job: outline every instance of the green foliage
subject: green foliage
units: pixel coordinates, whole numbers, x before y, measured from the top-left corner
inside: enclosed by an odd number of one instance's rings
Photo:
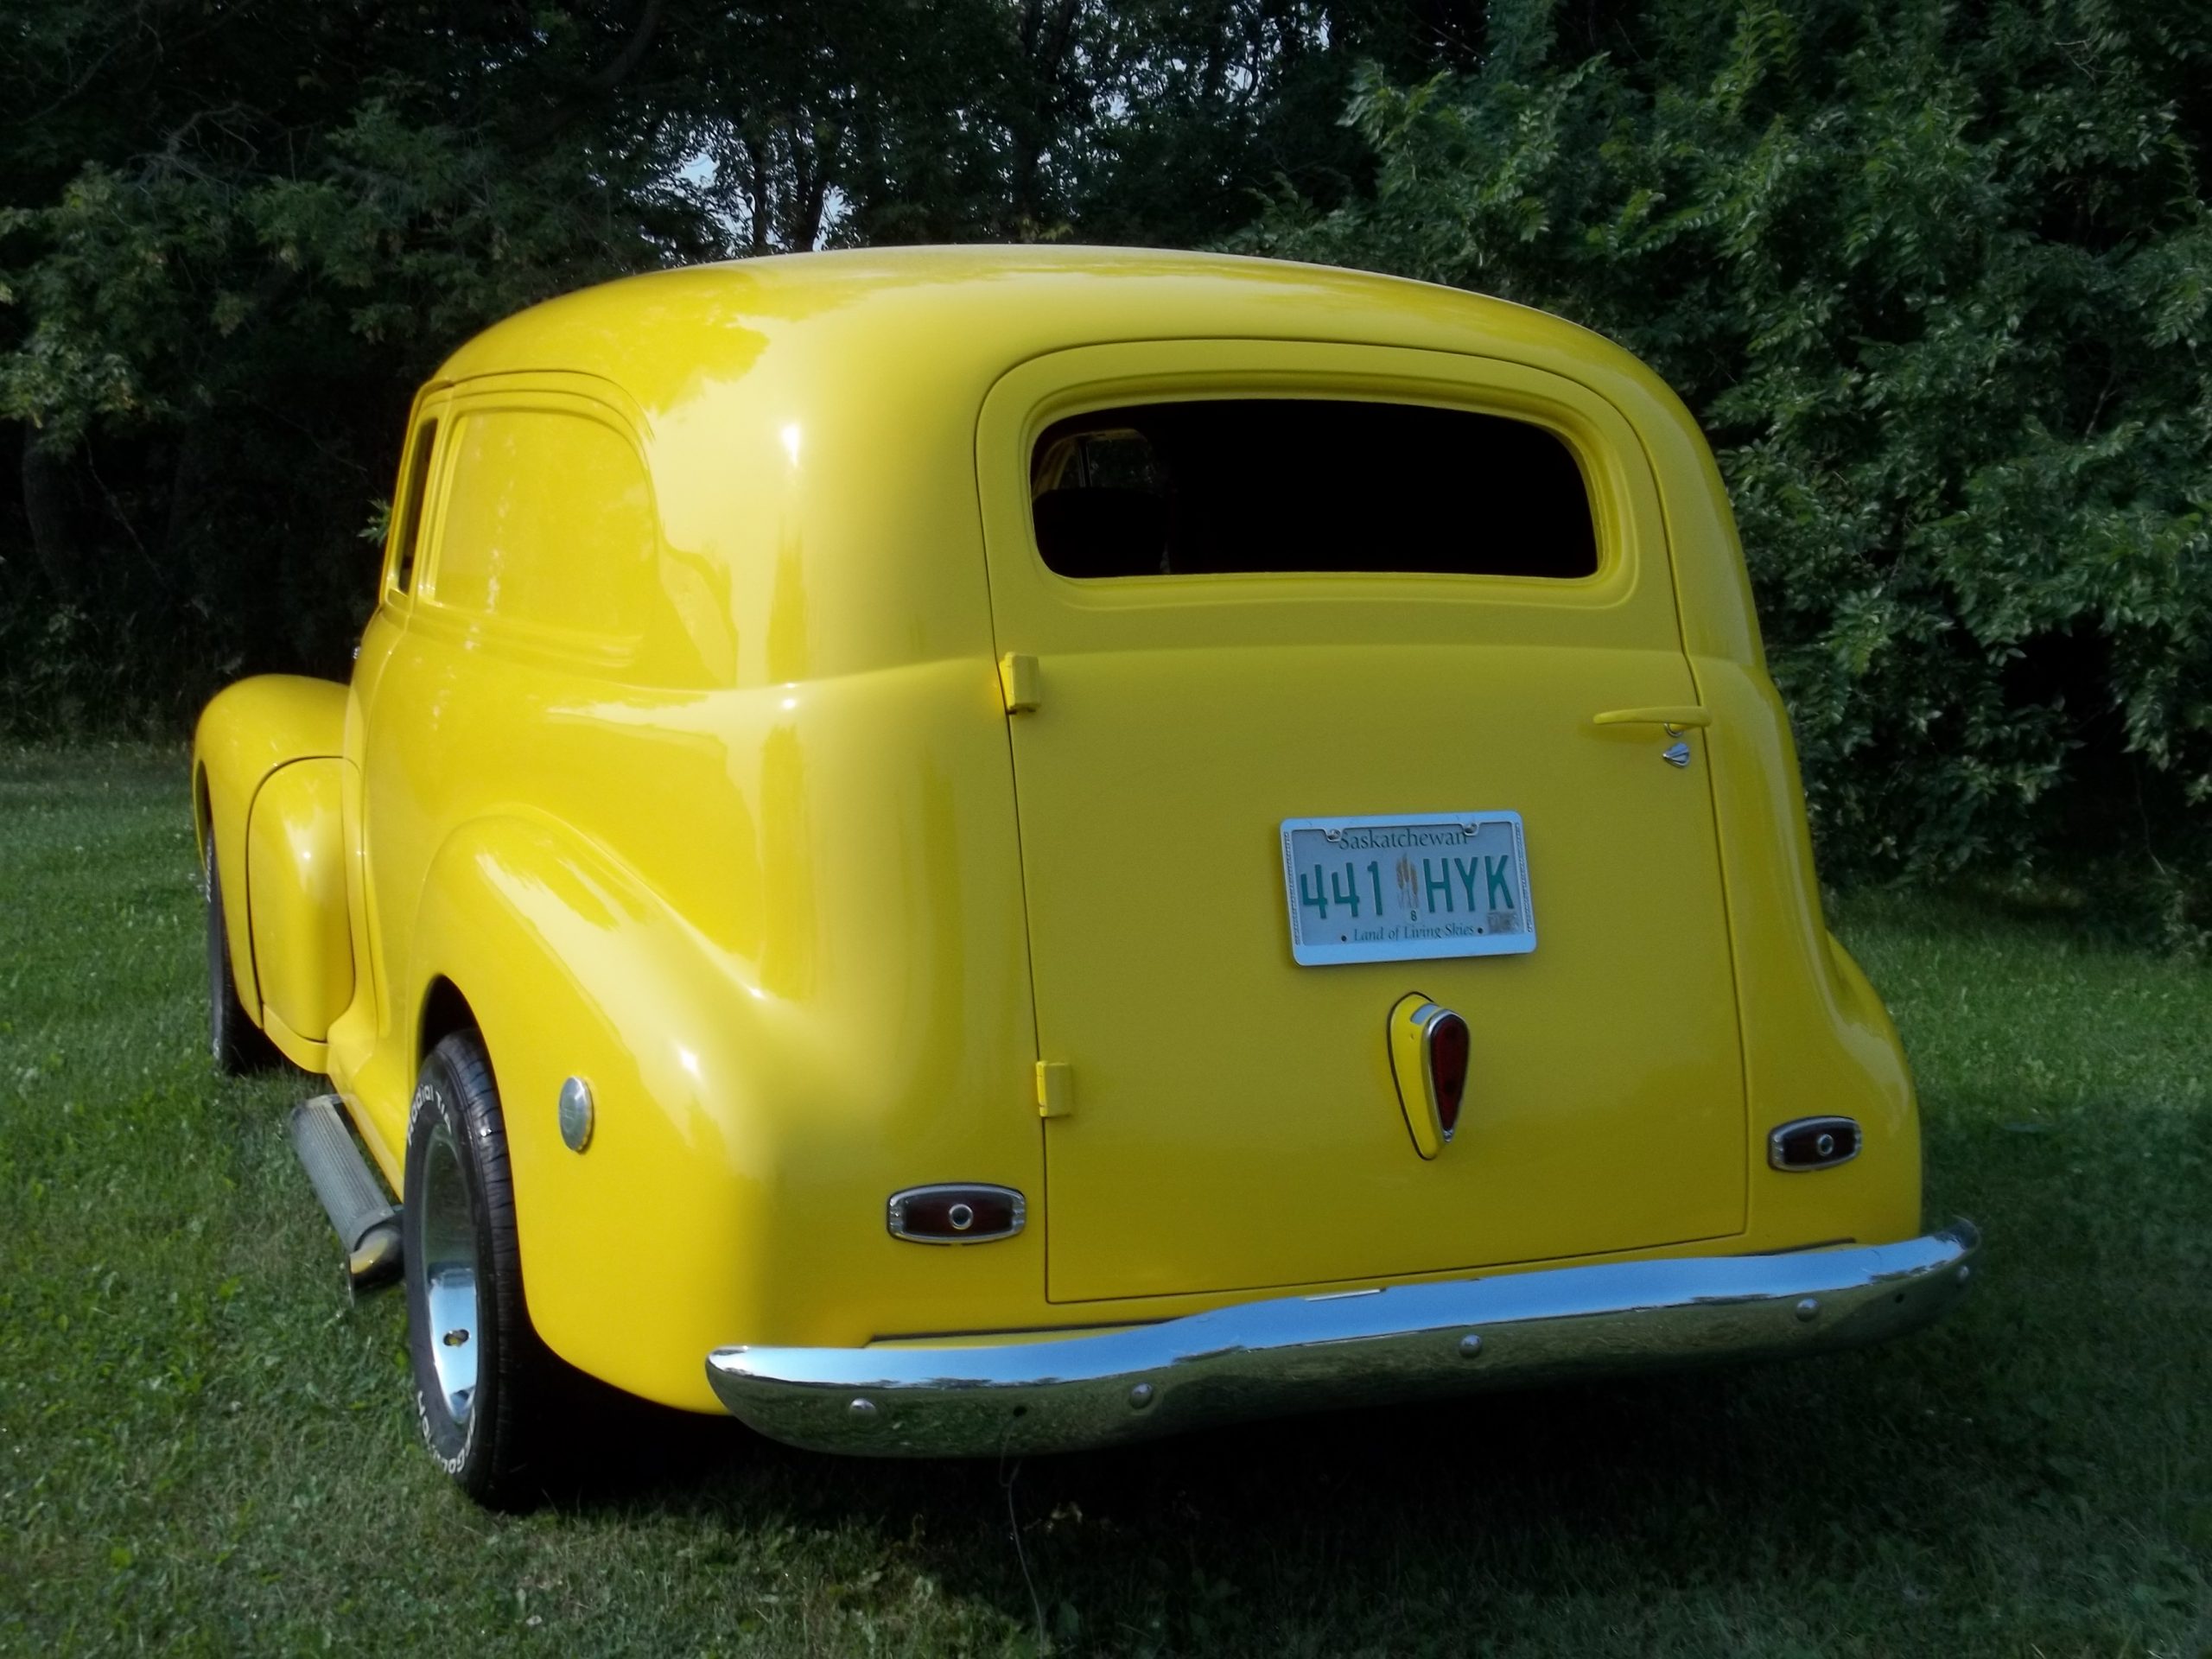
[[[2184,4],[2117,6],[2097,0],[1999,0],[1986,8],[1878,7],[1840,0],[1747,0],[1730,12],[1673,0],[1578,28],[1541,0],[1500,1],[1478,68],[1410,82],[1363,74],[1347,117],[1376,158],[1374,189],[1327,213],[1286,194],[1242,245],[1478,288],[1560,312],[1618,337],[1661,368],[1707,426],[1732,491],[1776,673],[1793,710],[1826,868],[1838,875],[1942,874],[1962,867],[2113,855],[2164,873],[2163,897],[2202,879],[2212,778],[2212,242],[2202,178],[2212,118],[2212,14]]]
[[[637,125],[603,71],[658,16],[625,5],[538,16],[486,11],[432,29],[442,9],[347,3],[289,9],[150,10],[111,0],[29,0],[16,12],[27,44],[0,65],[0,101],[29,116],[0,133],[7,200],[0,204],[0,414],[20,439],[12,514],[0,523],[0,721],[13,730],[79,727],[175,729],[222,679],[261,667],[340,672],[371,593],[376,552],[354,537],[373,497],[390,490],[395,441],[412,390],[453,344],[491,319],[555,291],[653,263],[712,251],[711,226],[667,184],[674,157]]]

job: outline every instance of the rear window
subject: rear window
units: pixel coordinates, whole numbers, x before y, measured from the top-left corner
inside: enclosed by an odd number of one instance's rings
[[[1048,569],[1077,578],[1256,573],[1446,574],[1567,579],[1594,574],[1598,551],[1587,490],[1573,453],[1549,429],[1507,417],[1437,407],[1306,398],[1215,400],[1141,404],[1091,412],[1055,423],[1039,438],[1031,465],[1036,543]]]
[[[424,421],[417,429],[410,459],[405,494],[397,507],[397,544],[395,548],[393,588],[403,594],[410,591],[422,524],[425,515],[426,493],[438,423],[435,418]]]
[[[638,632],[657,588],[658,531],[650,482],[640,457],[624,436],[597,419],[545,410],[494,408],[467,415],[458,428],[431,595],[442,606],[602,639],[620,639]]]

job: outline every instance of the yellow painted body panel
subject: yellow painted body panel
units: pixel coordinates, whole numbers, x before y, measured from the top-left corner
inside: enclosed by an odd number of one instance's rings
[[[245,1014],[267,1027],[251,918],[248,834],[257,796],[269,780],[296,760],[337,757],[341,752],[346,703],[346,688],[302,676],[260,676],[231,686],[212,699],[196,727],[194,747],[195,825],[201,852],[212,844],[222,887],[228,898],[226,918],[232,971]],[[321,1046],[295,1034],[289,1046],[270,1033],[296,1060],[320,1067]],[[321,927],[331,918],[318,918],[312,924],[296,917],[293,926]],[[313,904],[327,904],[332,894],[318,887]],[[334,918],[344,927],[344,911]]]
[[[531,1316],[556,1352],[639,1395],[710,1410],[702,1355],[725,1342],[816,1344],[1166,1318],[1297,1285],[1352,1285],[1522,1262],[1895,1240],[1918,1227],[1918,1137],[1909,1079],[1879,1001],[1822,928],[1788,725],[1764,671],[1732,524],[1706,445],[1664,385],[1616,347],[1556,319],[1477,296],[1344,272],[1197,256],[1007,248],[813,256],[643,276],[537,307],[463,346],[417,400],[385,581],[349,688],[264,679],[224,692],[201,722],[198,764],[226,890],[244,893],[254,794],[296,772],[308,802],[285,808],[320,850],[336,798],[340,880],[317,876],[318,924],[278,910],[308,889],[296,866],[272,887],[262,981],[248,979],[258,934],[232,938],[239,977],[328,1071],[395,1183],[420,1054],[456,1008],[484,1031],[506,1113]],[[1025,525],[1027,440],[1043,420],[1132,394],[1404,397],[1518,414],[1568,438],[1594,487],[1604,562],[1576,583],[1459,578],[1149,578],[1076,594],[1039,565]],[[1286,816],[1511,807],[1526,817],[1540,943],[1529,957],[1301,970],[1289,965],[1274,822]],[[1412,988],[1467,1014],[1478,1053],[1459,1138],[1437,1159],[1418,1157],[1388,1078],[1385,1015]],[[1213,918],[1165,945],[1115,920],[1096,873],[1122,854],[1103,818],[1183,814],[1203,855],[1166,876]],[[1002,1183],[1028,1196],[1030,1225],[1006,1242],[947,1250],[899,1243],[883,1224],[891,1192],[937,1180]],[[1862,1156],[1810,1177],[1765,1167],[1765,1130],[1815,1112],[1860,1119]],[[1704,709],[1687,772],[1660,765],[1656,729],[1592,723],[1609,709]],[[1478,734],[1424,778],[1379,740],[1402,720]],[[556,1096],[569,1075],[591,1082],[598,1127],[582,1155],[560,1141]],[[1316,771],[1266,734],[1281,708],[1325,724],[1334,761]],[[309,1050],[339,979],[344,941],[351,998]],[[1313,695],[1322,682],[1357,685],[1368,714]],[[1664,883],[1620,860],[1625,824]],[[1201,987],[1219,1020],[1187,1019],[1182,998]],[[1272,1080],[1263,1099],[1236,1093],[1255,1064]],[[1285,1229],[1285,1200],[1320,1206]]]
[[[348,928],[341,821],[341,759],[318,758],[293,760],[271,772],[254,797],[247,838],[247,885],[254,958],[265,999],[264,1026],[273,1020],[298,1042],[322,1045],[332,1022],[353,1000],[353,965]]]
[[[1085,1108],[1047,1133],[1052,1296],[1058,1300],[1274,1287],[1621,1251],[1741,1231],[1745,1138],[1741,1058],[1712,804],[1702,772],[1660,765],[1656,732],[1593,728],[1604,710],[1692,701],[1655,486],[1628,423],[1574,381],[1491,358],[1306,343],[1176,340],[1082,348],[1025,362],[993,389],[978,429],[978,460],[998,645],[1037,658],[1037,709],[1012,725],[1041,1052],[1070,1065]],[[1440,404],[1537,420],[1564,436],[1581,458],[1598,521],[1600,567],[1588,580],[1324,575],[1065,580],[1043,567],[1030,532],[1027,457],[1043,429],[1087,407],[1265,393]],[[1541,943],[1529,956],[1300,967],[1289,958],[1276,829],[1285,817],[1499,810],[1523,816]],[[1415,988],[1468,1017],[1477,1048],[1459,1146],[1447,1161],[1408,1160],[1382,1029],[1393,1003]],[[1576,1185],[1568,1205],[1541,1173]]]

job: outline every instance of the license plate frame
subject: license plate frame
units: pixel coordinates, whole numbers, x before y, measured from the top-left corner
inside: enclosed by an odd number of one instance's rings
[[[1522,821],[1517,810],[1489,810],[1289,818],[1281,823],[1281,843],[1292,955],[1300,966],[1516,955],[1534,951],[1537,939]],[[1431,910],[1427,901],[1441,893],[1446,908]],[[1492,901],[1503,893],[1507,903],[1502,911]],[[1472,907],[1459,908],[1462,893]]]

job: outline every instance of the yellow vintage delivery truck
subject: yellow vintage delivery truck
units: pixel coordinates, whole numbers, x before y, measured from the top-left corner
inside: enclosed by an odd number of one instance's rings
[[[216,1058],[238,1067],[275,1051],[330,1084],[295,1114],[294,1136],[363,1281],[404,1279],[423,1432],[455,1479],[486,1502],[521,1502],[568,1420],[574,1375],[826,1451],[956,1456],[1087,1446],[1244,1417],[1645,1367],[1815,1351],[1886,1337],[1941,1314],[1970,1277],[1973,1228],[1924,1229],[1915,1095],[1882,1003],[1823,924],[1787,718],[1767,676],[1732,515],[1708,449],[1677,398],[1625,352],[1553,316],[1458,291],[1332,270],[1172,253],[1003,247],[782,257],[639,276],[532,308],[465,344],[422,390],[410,416],[377,601],[349,683],[249,678],[210,703],[194,751]]]

